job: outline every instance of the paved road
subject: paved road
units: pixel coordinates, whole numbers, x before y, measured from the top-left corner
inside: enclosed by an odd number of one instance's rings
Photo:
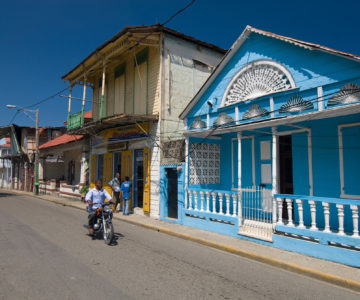
[[[11,195],[2,193],[0,197],[0,299],[183,299],[354,299],[359,299],[359,294],[309,278],[301,276],[198,244],[115,220],[114,225],[117,238],[115,246],[107,246],[100,240],[93,241],[86,235],[87,231],[82,225],[86,222],[87,216],[85,212],[26,196]]]

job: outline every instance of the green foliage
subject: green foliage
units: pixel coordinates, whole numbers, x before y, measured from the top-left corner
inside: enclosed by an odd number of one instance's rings
[[[89,190],[89,186],[87,185],[83,185],[85,186],[82,186],[79,192],[81,193],[79,194],[85,195]]]

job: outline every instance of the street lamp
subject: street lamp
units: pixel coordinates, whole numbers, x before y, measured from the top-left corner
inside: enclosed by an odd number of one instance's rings
[[[36,141],[35,160],[35,181],[34,194],[37,195],[39,194],[39,110],[32,110],[17,106],[9,104],[5,106],[9,109],[13,109],[14,108],[18,110],[16,111],[23,111],[29,118],[33,120],[26,112],[31,112],[36,114],[36,121],[35,119],[36,127],[36,131],[35,135]]]

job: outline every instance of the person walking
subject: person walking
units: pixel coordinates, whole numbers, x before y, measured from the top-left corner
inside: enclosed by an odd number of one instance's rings
[[[122,183],[120,188],[121,194],[123,201],[123,215],[129,215],[129,200],[130,202],[132,184],[128,176],[126,176],[125,179],[126,180]]]
[[[113,195],[115,202],[115,213],[116,211],[117,206],[119,203],[119,208],[118,212],[120,212],[122,209],[122,205],[120,195],[120,174],[121,173],[117,172],[114,178],[110,181],[109,180],[109,185],[110,185],[113,191]]]

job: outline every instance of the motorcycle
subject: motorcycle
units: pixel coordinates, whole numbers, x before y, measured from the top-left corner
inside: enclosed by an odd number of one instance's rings
[[[102,232],[104,241],[107,245],[110,245],[113,239],[114,234],[113,223],[112,225],[113,210],[109,203],[103,203],[96,211],[96,219],[94,223],[93,228],[95,236]]]

